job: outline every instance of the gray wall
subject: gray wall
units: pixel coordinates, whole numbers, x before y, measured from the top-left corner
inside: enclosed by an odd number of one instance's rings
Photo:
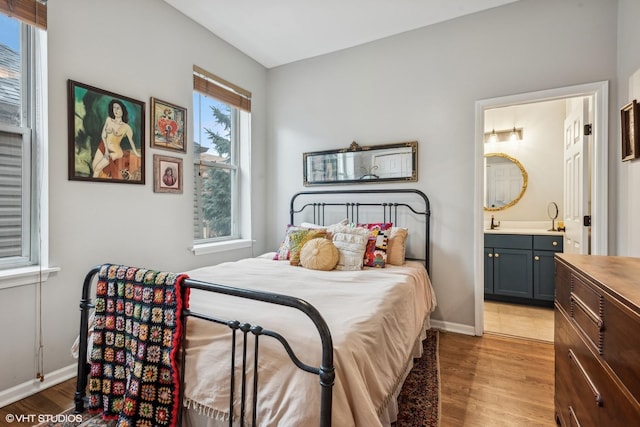
[[[618,53],[617,57],[618,77],[617,100],[614,113],[611,118],[611,122],[618,130],[614,142],[616,148],[610,162],[612,169],[618,170],[609,186],[616,197],[610,205],[617,206],[617,212],[609,217],[613,219],[613,224],[617,238],[617,254],[640,257],[640,223],[637,218],[640,211],[640,200],[638,189],[640,185],[640,160],[635,160],[628,162],[621,162],[620,133],[620,120],[619,109],[633,99],[640,100],[640,46],[637,42],[640,38],[640,28],[637,23],[640,15],[640,3],[636,0],[619,0],[618,21]],[[633,77],[636,82],[633,86],[630,81]]]
[[[273,183],[279,190],[272,198],[274,206],[283,206],[291,194],[302,188],[301,152],[346,147],[354,140],[363,145],[409,140],[419,141],[419,181],[414,185],[430,197],[432,205],[432,279],[439,302],[434,318],[454,327],[468,327],[474,324],[474,178],[474,103],[479,100],[597,81],[616,79],[616,37],[617,3],[613,1],[589,0],[523,0],[501,7],[391,37],[365,45],[269,70],[269,138],[271,145],[269,164],[273,166]],[[270,224],[286,224],[287,218],[283,210],[271,210]],[[282,227],[271,226],[272,233],[280,234]],[[272,234],[271,241],[280,237]]]
[[[195,257],[189,249],[192,245],[193,189],[192,144],[186,154],[149,149],[149,98],[154,97],[188,108],[187,142],[192,139],[192,69],[195,64],[252,92],[253,96],[252,133],[252,194],[254,213],[265,210],[266,136],[266,69],[181,14],[163,1],[151,0],[117,0],[106,2],[78,0],[48,2],[49,114],[50,262],[62,269],[42,285],[42,307],[45,373],[50,373],[74,363],[69,350],[77,334],[79,317],[78,303],[84,274],[94,265],[106,262],[120,263],[177,271],[253,255],[252,249]],[[146,102],[146,185],[80,182],[67,180],[67,100],[66,87],[68,78],[73,80]],[[28,382],[35,377],[37,337],[37,290],[34,285],[0,290],[0,338],[4,345],[0,346],[0,391]],[[182,195],[153,192],[153,154],[176,156],[184,159],[184,190]],[[252,228],[256,254],[265,251],[264,215],[255,213]]]

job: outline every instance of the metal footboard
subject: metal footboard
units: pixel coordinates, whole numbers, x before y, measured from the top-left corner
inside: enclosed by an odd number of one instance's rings
[[[325,321],[315,307],[303,300],[292,296],[233,287],[190,279],[185,279],[182,285],[183,296],[190,289],[197,289],[294,308],[300,310],[312,320],[317,329],[321,339],[322,353],[320,366],[316,367],[305,364],[296,356],[285,337],[276,332],[265,329],[258,325],[253,325],[235,320],[224,320],[194,312],[188,309],[181,311],[185,329],[187,317],[195,317],[220,324],[226,325],[232,330],[231,359],[231,369],[229,413],[233,414],[236,339],[239,330],[242,334],[242,374],[240,396],[241,407],[239,425],[245,426],[245,412],[248,390],[246,374],[247,370],[247,337],[249,333],[255,336],[252,396],[253,407],[251,409],[252,419],[250,425],[257,426],[257,411],[259,336],[266,336],[278,340],[283,346],[292,361],[299,369],[319,376],[321,391],[320,414],[319,426],[324,427],[331,427],[332,394],[335,375],[333,360],[333,345],[330,331]],[[186,348],[186,334],[183,334],[182,359],[184,365]],[[185,368],[181,368],[181,376],[184,375]],[[228,425],[232,427],[232,416]],[[184,384],[183,376],[180,384]]]
[[[301,299],[285,295],[238,288],[196,280],[187,278],[182,283],[183,302],[190,289],[196,289],[298,309],[311,319],[317,329],[321,339],[322,354],[320,366],[316,367],[305,364],[295,354],[285,337],[277,332],[265,329],[258,325],[254,325],[236,320],[222,319],[199,313],[183,308],[181,316],[183,322],[182,351],[180,374],[180,402],[183,402],[184,378],[184,365],[186,358],[186,323],[189,316],[228,326],[232,330],[231,357],[231,367],[229,413],[233,414],[234,398],[238,391],[234,390],[235,380],[235,355],[237,339],[242,339],[242,359],[240,387],[240,417],[238,421],[240,426],[249,425],[255,426],[259,424],[257,417],[258,395],[258,376],[259,344],[261,336],[270,337],[280,342],[294,364],[301,370],[318,375],[321,389],[320,413],[319,426],[324,427],[331,427],[332,394],[335,375],[332,338],[328,326],[315,307]],[[93,279],[101,267],[97,266],[91,269],[85,277],[80,305],[81,316],[80,323],[80,340],[77,375],[77,384],[74,400],[76,413],[84,412],[85,397],[90,366],[87,362],[89,319],[89,311],[94,307],[90,295]],[[253,377],[251,387],[249,387],[247,375],[247,352],[249,351],[247,339],[250,335],[254,336],[254,348]],[[250,410],[252,420],[245,420],[246,407],[249,395],[253,406]],[[229,416],[229,426],[233,426],[234,418]]]

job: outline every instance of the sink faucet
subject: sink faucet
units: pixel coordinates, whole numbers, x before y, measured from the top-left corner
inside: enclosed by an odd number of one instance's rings
[[[492,230],[497,229],[500,225],[500,221],[495,221],[495,219],[493,215],[491,216],[491,220],[490,229]]]

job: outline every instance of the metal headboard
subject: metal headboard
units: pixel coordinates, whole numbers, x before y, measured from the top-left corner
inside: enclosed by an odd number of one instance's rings
[[[430,203],[428,198],[422,191],[415,189],[365,189],[361,190],[331,190],[305,191],[294,194],[290,202],[290,224],[297,224],[295,216],[303,213],[312,214],[313,222],[325,226],[327,207],[344,207],[346,217],[350,222],[359,223],[359,219],[365,208],[368,212],[376,207],[380,207],[379,214],[379,222],[392,222],[396,225],[401,226],[398,222],[400,212],[411,212],[414,217],[423,217],[424,235],[425,240],[424,247],[424,258],[419,258],[425,265],[428,272],[430,271]],[[348,201],[336,200],[340,196],[348,196]],[[406,197],[414,194],[415,197]]]

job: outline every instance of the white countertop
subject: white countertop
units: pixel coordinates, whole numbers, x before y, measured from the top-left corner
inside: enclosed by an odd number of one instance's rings
[[[560,236],[564,235],[564,232],[558,231],[549,231],[552,225],[551,221],[512,221],[502,220],[498,228],[491,230],[490,227],[490,222],[485,221],[485,228],[484,232],[487,234],[513,234],[536,235],[553,235]]]
[[[486,234],[512,234],[535,235],[551,235],[562,236],[565,234],[560,231],[551,231],[542,229],[534,228],[504,228],[500,227],[492,230],[490,229],[485,229],[484,232]]]

